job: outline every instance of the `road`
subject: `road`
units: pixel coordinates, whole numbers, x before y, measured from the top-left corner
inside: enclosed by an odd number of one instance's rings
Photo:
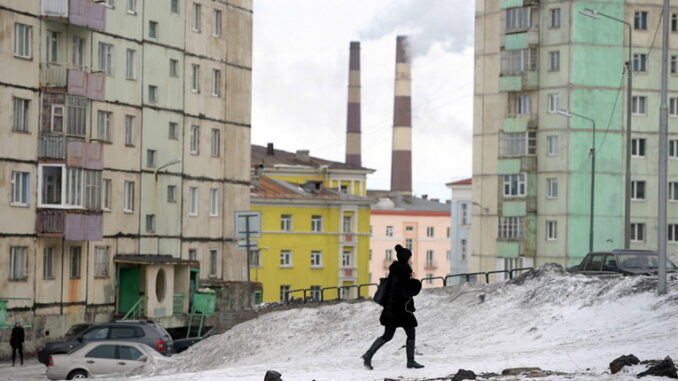
[[[14,367],[11,366],[11,362],[6,362],[0,363],[0,379],[5,380],[20,381],[47,380],[45,373],[45,366],[37,361],[37,359],[31,359],[26,361],[25,361],[23,366],[18,365]]]

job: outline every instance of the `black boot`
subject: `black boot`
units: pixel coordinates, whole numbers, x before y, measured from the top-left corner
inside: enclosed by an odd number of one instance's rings
[[[376,353],[378,349],[386,343],[387,342],[381,338],[383,337],[378,337],[373,343],[366,353],[361,356],[364,364],[367,369],[372,370],[373,368],[371,364],[372,357]]]
[[[415,350],[415,341],[413,340],[406,340],[406,344],[407,364],[407,368],[415,368],[417,369],[425,367],[414,360]]]

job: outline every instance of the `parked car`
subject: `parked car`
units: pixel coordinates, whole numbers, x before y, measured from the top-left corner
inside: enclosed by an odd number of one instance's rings
[[[38,360],[42,363],[48,365],[48,356],[52,354],[60,354],[67,353],[89,342],[107,340],[120,340],[143,343],[148,345],[165,355],[171,355],[173,352],[173,340],[167,331],[162,327],[150,321],[136,320],[127,320],[114,322],[98,324],[92,326],[77,336],[68,338],[62,341],[52,342],[46,344],[38,353]]]
[[[54,380],[66,380],[87,378],[91,376],[108,375],[119,373],[124,374],[143,366],[153,358],[162,355],[146,344],[124,341],[111,340],[107,341],[90,342],[79,347],[66,354],[57,354],[49,355],[46,373],[47,378]]]
[[[87,329],[92,326],[92,324],[86,323],[82,323],[80,324],[75,324],[65,333],[64,337],[67,338],[72,338],[76,337]]]
[[[181,336],[174,335],[174,333],[172,333],[175,338],[173,342],[173,349],[176,354],[180,353],[184,351],[196,343],[205,339],[210,336],[214,333],[215,327],[213,326],[205,326],[201,336],[197,336],[185,338],[186,334],[186,329],[183,330]],[[197,334],[196,330],[192,328],[192,335],[193,333]],[[178,338],[182,336],[184,338]]]
[[[588,253],[579,264],[568,269],[573,272],[593,275],[600,274],[598,275],[616,273],[626,275],[645,275],[656,274],[659,260],[657,252],[646,250],[633,250],[617,249],[612,251]],[[667,259],[667,271],[678,271],[678,267]]]

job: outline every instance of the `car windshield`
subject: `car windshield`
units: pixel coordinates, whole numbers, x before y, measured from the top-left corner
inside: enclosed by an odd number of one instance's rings
[[[75,325],[74,325],[69,329],[65,335],[66,336],[75,336],[87,329],[91,325],[85,324],[77,324]]]
[[[627,269],[656,269],[658,266],[658,254],[618,254],[617,256],[620,267]],[[677,269],[676,265],[669,260],[667,260],[667,270],[673,270]]]

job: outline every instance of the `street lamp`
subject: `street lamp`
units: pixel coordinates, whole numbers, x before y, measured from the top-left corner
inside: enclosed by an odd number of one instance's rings
[[[624,224],[624,248],[629,250],[630,246],[631,222],[630,224],[631,208],[631,138],[632,116],[632,74],[633,70],[632,63],[632,28],[631,24],[623,20],[589,8],[578,11],[581,14],[596,20],[602,17],[624,24],[628,29],[628,51],[627,72],[628,79],[627,86],[627,108],[626,145],[625,168],[626,166],[625,185]]]
[[[594,205],[595,183],[595,154],[596,128],[595,121],[588,117],[569,111],[560,109],[557,113],[568,118],[572,118],[573,116],[581,118],[591,122],[593,127],[593,134],[592,145],[590,149],[591,161],[591,170],[590,203],[590,215],[589,222],[590,226],[589,231],[589,252],[593,252],[593,243],[594,221]]]

